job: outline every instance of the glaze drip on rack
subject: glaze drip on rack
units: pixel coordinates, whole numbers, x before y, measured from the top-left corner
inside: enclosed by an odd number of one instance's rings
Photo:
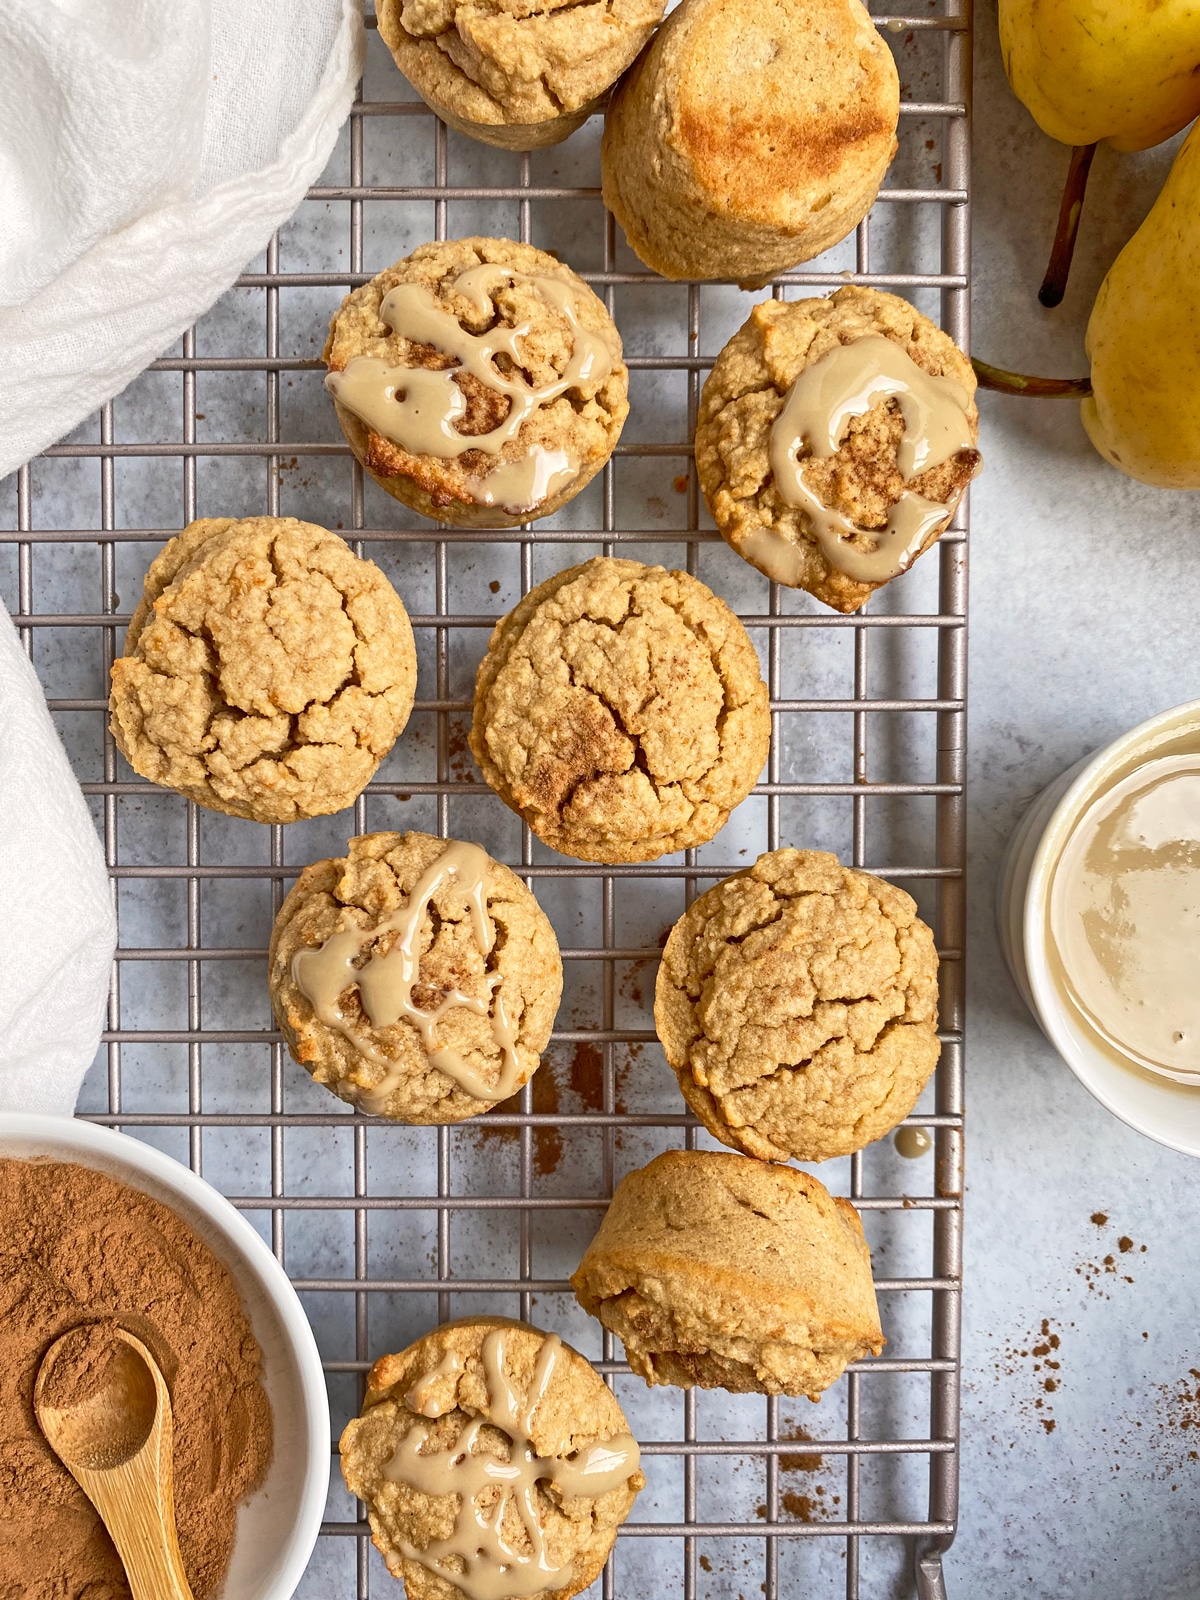
[[[449,1450],[422,1454],[430,1429],[422,1423],[413,1425],[383,1470],[384,1477],[432,1496],[459,1495],[459,1505],[452,1534],[421,1548],[402,1542],[403,1554],[463,1591],[472,1600],[515,1600],[567,1585],[572,1568],[556,1566],[548,1554],[536,1485],[545,1482],[565,1498],[596,1497],[622,1486],[639,1467],[639,1447],[630,1433],[616,1434],[571,1457],[538,1455],[532,1441],[533,1418],[551,1383],[563,1345],[556,1335],[545,1336],[523,1406],[505,1370],[505,1329],[496,1329],[486,1336],[481,1352],[487,1388],[488,1416],[471,1418]],[[411,1410],[413,1395],[421,1401],[420,1416],[445,1415],[457,1407],[456,1385],[438,1411],[430,1409],[431,1386],[446,1374],[446,1361],[417,1381],[404,1399]],[[489,1426],[504,1432],[511,1443],[507,1461],[476,1446],[482,1429]],[[509,1541],[503,1525],[510,1506],[517,1512],[525,1536],[520,1550]],[[481,1509],[476,1501],[486,1490],[500,1490],[495,1503]],[[462,1562],[462,1571],[444,1565],[452,1557]]]
[[[415,1026],[430,1062],[476,1099],[490,1102],[505,1098],[516,1089],[520,1075],[515,1028],[505,1009],[499,973],[486,975],[489,999],[474,998],[452,988],[432,1011],[416,1006],[411,995],[420,971],[419,935],[431,900],[453,879],[466,903],[478,948],[486,959],[495,943],[495,929],[487,908],[488,855],[476,844],[454,841],[427,867],[398,911],[372,929],[349,928],[331,935],[320,947],[297,950],[292,961],[292,978],[320,1021],[339,1032],[366,1060],[384,1068],[384,1076],[363,1094],[363,1104],[372,1112],[381,1113],[402,1072],[402,1066],[344,1018],[339,1001],[344,990],[357,985],[362,1006],[374,1030],[405,1020]],[[456,1050],[433,1042],[437,1023],[456,1006],[489,1017],[494,1040],[503,1054],[500,1075],[491,1083]],[[357,964],[365,948],[388,932],[396,935],[385,955],[375,951],[361,967]]]
[[[968,393],[956,379],[928,374],[893,339],[871,334],[833,349],[804,369],[792,385],[771,431],[770,458],[775,482],[785,503],[803,510],[828,566],[861,583],[883,584],[908,568],[938,524],[950,516],[958,499],[935,503],[907,488],[892,507],[884,530],[868,530],[825,504],[804,479],[799,452],[806,447],[813,457],[826,459],[836,454],[851,418],[864,415],[880,400],[896,399],[905,425],[896,463],[906,482],[974,445],[967,409]],[[757,529],[742,545],[743,553],[776,581],[794,586],[800,582],[803,550],[769,529]],[[850,541],[858,537],[875,540],[875,549],[862,550]]]

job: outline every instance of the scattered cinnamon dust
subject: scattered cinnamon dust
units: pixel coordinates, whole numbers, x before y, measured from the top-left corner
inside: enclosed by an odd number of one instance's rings
[[[808,1482],[800,1489],[788,1487],[779,1494],[782,1512],[803,1522],[823,1521],[831,1518],[841,1502],[840,1495],[830,1493],[825,1484]],[[824,1469],[823,1456],[816,1450],[780,1452],[779,1463],[781,1471],[791,1474],[796,1473],[811,1477]],[[811,1444],[817,1443],[801,1424],[791,1424],[780,1435],[783,1440]],[[765,1503],[756,1508],[756,1515],[763,1520],[767,1517],[768,1509]]]
[[[1038,1422],[1047,1435],[1055,1431],[1056,1423],[1050,1398],[1061,1387],[1061,1335],[1050,1319],[1043,1318],[1037,1333],[1022,1343],[1009,1343],[995,1366],[997,1376],[1015,1376],[1027,1361],[1034,1379],[1034,1392],[1029,1398],[1017,1400],[1019,1413]]]
[[[462,714],[450,714],[447,719],[447,753],[450,778],[456,782],[478,782],[478,770],[468,748],[469,719]]]
[[[552,1116],[562,1111],[602,1110],[603,1104],[603,1054],[600,1045],[578,1040],[574,1045],[568,1058],[553,1050],[547,1052],[531,1083],[532,1110],[538,1116]],[[534,1172],[544,1178],[558,1170],[564,1155],[564,1142],[561,1130],[552,1123],[542,1123],[532,1129]],[[494,1142],[515,1144],[520,1138],[520,1128],[487,1125],[490,1113],[471,1123],[467,1130],[480,1144]],[[498,1104],[492,1111],[505,1115],[521,1113],[521,1098],[519,1093]]]
[[[182,1556],[196,1600],[205,1600],[220,1587],[232,1552],[238,1504],[262,1482],[271,1454],[272,1418],[260,1380],[261,1356],[228,1270],[169,1208],[101,1173],[74,1164],[0,1158],[0,1596],[35,1600],[129,1600],[130,1592],[119,1558],[90,1503],[47,1444],[36,1422],[31,1401],[39,1366],[49,1346],[71,1328],[108,1321],[130,1331],[151,1351],[171,1391],[174,1426],[175,1505]]]
[[[1110,1298],[1105,1289],[1106,1280],[1110,1278],[1132,1284],[1135,1280],[1123,1267],[1116,1254],[1110,1251],[1099,1260],[1080,1259],[1075,1263],[1074,1273],[1082,1279],[1088,1291],[1104,1299]],[[1122,1255],[1128,1255],[1136,1249],[1139,1254],[1146,1253],[1146,1245],[1136,1247],[1133,1239],[1127,1235],[1121,1235],[1117,1241],[1117,1252]],[[1107,1213],[1098,1211],[1091,1214],[1090,1221],[1099,1228],[1106,1228],[1110,1222]]]

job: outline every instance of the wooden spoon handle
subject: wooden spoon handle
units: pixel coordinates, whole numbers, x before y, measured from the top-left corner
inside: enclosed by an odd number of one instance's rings
[[[134,1600],[193,1600],[178,1545],[170,1483],[158,1485],[136,1460],[98,1474],[80,1468],[75,1475],[96,1506],[125,1567]]]

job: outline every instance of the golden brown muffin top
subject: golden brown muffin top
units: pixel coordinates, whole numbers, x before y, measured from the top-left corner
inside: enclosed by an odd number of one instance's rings
[[[195,521],[167,544],[148,570],[143,597],[128,628],[124,654],[112,667],[111,723],[118,744],[136,772],[215,809],[265,822],[284,822],[339,810],[356,798],[406,723],[415,694],[416,662],[411,627],[400,597],[377,566],[356,556],[339,536],[318,526],[284,517]]]
[[[726,1152],[669,1151],[622,1179],[599,1230],[571,1281],[583,1306],[623,1339],[631,1365],[647,1382],[817,1396],[842,1373],[847,1362],[883,1346],[867,1248],[858,1215],[849,1201],[833,1197],[813,1175]]]
[[[670,22],[679,43],[671,72],[676,85],[669,141],[688,158],[696,181],[718,210],[785,227],[802,228],[831,200],[833,187],[854,184],[858,165],[874,168],[893,153],[900,95],[894,59],[859,0],[685,0]]]
[[[932,935],[905,891],[863,872],[842,866],[833,854],[785,848],[759,857],[752,868],[721,881],[697,899],[668,937],[657,981],[654,1020],[666,1054],[690,1105],[720,1141],[767,1161],[818,1160],[852,1152],[888,1131],[909,1112],[938,1060],[936,952]]]
[[[765,532],[795,550],[800,568],[799,585],[837,611],[855,611],[879,585],[857,581],[830,565],[812,532],[807,512],[785,501],[771,469],[771,430],[798,375],[833,349],[876,334],[895,342],[924,373],[956,379],[968,397],[967,420],[973,437],[977,434],[976,381],[970,362],[947,335],[903,298],[867,287],[847,286],[826,299],[762,302],[721,352],[703,389],[696,439],[697,467],[705,497],[722,534],[734,549],[765,571],[763,561],[753,553],[754,541]],[[823,460],[801,455],[803,478],[829,508],[843,513],[864,530],[883,530],[892,508],[907,490],[952,508],[979,466],[978,451],[966,450],[906,481],[897,462],[905,424],[895,399],[878,400],[864,416],[852,418],[837,453]],[[874,539],[856,536],[855,548],[871,549]]]
[[[541,123],[578,110],[605,92],[632,61],[663,15],[666,0],[377,0],[379,30],[401,69],[420,93],[461,120],[489,125]]]
[[[481,931],[473,914],[474,884],[458,870],[438,875],[440,865],[462,856],[463,845],[420,832],[380,832],[350,839],[346,857],[315,862],[304,870],[276,917],[269,954],[269,985],[274,1009],[295,1058],[339,1097],[376,1114],[407,1123],[448,1123],[479,1114],[520,1089],[536,1069],[550,1035],[562,989],[562,965],[553,928],[530,890],[508,867],[489,858],[478,846],[469,846],[483,875],[479,897],[488,925]],[[370,965],[376,974],[412,924],[415,967],[410,1003],[434,1021],[423,1039],[422,1020],[402,1014],[386,1025],[373,1025],[354,972],[347,971],[333,1022],[317,1014],[303,962],[342,932],[356,929],[355,971]],[[424,905],[413,904],[423,881],[430,891]],[[440,1064],[433,1058],[447,1049],[454,1055]]]
[[[370,1372],[362,1416],[349,1422],[339,1442],[347,1487],[367,1503],[374,1543],[412,1600],[469,1600],[499,1592],[497,1564],[529,1566],[540,1560],[546,1576],[544,1600],[567,1600],[595,1580],[644,1480],[637,1466],[637,1448],[620,1407],[598,1373],[569,1345],[526,1324],[495,1317],[475,1317],[438,1327],[400,1354],[380,1357]],[[477,1487],[464,1467],[463,1449],[474,1464],[487,1455],[505,1463],[520,1463],[526,1443],[532,1452],[531,1522],[522,1516],[521,1485],[496,1478]],[[576,1472],[595,1445],[613,1452],[601,1492],[584,1493]],[[439,1494],[430,1479],[456,1486]],[[525,1582],[539,1574],[523,1570],[514,1576]],[[490,1534],[481,1530],[480,1516],[493,1526]]]
[[[478,672],[471,749],[490,785],[554,848],[588,861],[642,862],[711,838],[753,786],[766,759],[770,733],[768,699],[756,652],[739,619],[710,589],[687,573],[599,556],[541,583],[497,625]]]
[[[458,358],[431,344],[413,341],[393,329],[381,316],[386,296],[402,285],[420,285],[429,290],[453,327],[478,334],[498,328],[524,328],[519,344],[522,378],[534,389],[555,385],[569,370],[578,338],[567,315],[539,292],[535,280],[544,276],[564,285],[571,291],[573,314],[586,335],[594,337],[609,355],[592,377],[580,377],[562,393],[538,406],[497,454],[474,448],[454,457],[414,453],[367,425],[364,464],[381,479],[404,476],[430,497],[433,507],[478,507],[481,484],[502,465],[522,461],[535,449],[563,455],[579,476],[610,455],[627,414],[627,374],[618,333],[603,303],[569,267],[531,246],[503,239],[470,238],[425,244],[348,295],[332,319],[323,357],[331,373],[341,373],[356,357],[367,357],[394,367],[453,371]],[[454,380],[466,399],[465,414],[454,426],[464,436],[485,435],[509,417],[510,398],[472,374],[456,371]],[[493,282],[486,290],[484,310],[457,285],[464,273],[487,264],[512,270],[517,280]]]

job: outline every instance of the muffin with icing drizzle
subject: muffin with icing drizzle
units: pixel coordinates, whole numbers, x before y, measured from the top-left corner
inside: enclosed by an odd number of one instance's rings
[[[470,748],[488,783],[549,846],[582,860],[639,863],[710,840],[753,787],[766,761],[770,737],[770,706],[756,650],[737,615],[705,585],[688,573],[598,556],[542,582],[497,624],[478,670]]]
[[[506,240],[470,238],[425,245],[347,296],[332,321],[323,356],[329,370],[325,382],[351,450],[383,490],[425,516],[464,527],[506,527],[550,515],[578,494],[611,456],[627,414],[627,374],[619,335],[604,305],[569,267],[531,246]]]
[[[361,1416],[348,1423],[339,1443],[346,1486],[367,1504],[374,1543],[412,1600],[480,1600],[537,1595],[549,1600],[568,1600],[595,1581],[645,1479],[639,1469],[639,1450],[615,1397],[589,1362],[557,1336],[509,1319],[476,1316],[438,1327],[398,1355],[384,1355],[372,1366]]]
[[[659,1037],[687,1104],[715,1139],[768,1162],[817,1161],[852,1153],[889,1132],[910,1113],[939,1061],[937,955],[933,936],[909,895],[889,882],[841,864],[833,854],[785,848],[760,856],[751,868],[722,880],[698,897],[668,935],[656,983],[654,1015]]]
[[[372,1113],[407,1124],[449,1124],[481,1113],[518,1091],[533,1074],[550,1036],[562,989],[562,963],[551,923],[522,881],[477,845],[412,832],[368,834],[350,839],[346,857],[319,861],[304,870],[276,917],[269,950],[269,985],[273,1008],[294,1058],[341,1099]]]
[[[881,1352],[884,1342],[861,1219],[849,1201],[833,1197],[814,1176],[791,1167],[771,1166],[731,1152],[668,1151],[624,1177],[572,1280],[580,1304],[622,1339],[631,1367],[650,1384],[807,1396],[815,1402],[853,1360]]]
[[[562,142],[603,105],[608,90],[632,62],[663,16],[665,0],[461,0],[376,0],[379,31],[402,73],[439,117],[455,130],[492,145],[521,151]]]
[[[856,611],[876,589],[904,571],[944,533],[971,478],[980,470],[974,371],[949,336],[898,295],[850,285],[826,299],[763,302],[722,350],[703,389],[695,442],[699,481],[716,524],[730,546],[772,580],[806,590],[833,610]]]
[[[110,724],[119,749],[138,774],[219,812],[274,825],[332,813],[354,803],[403,729],[413,706],[417,672],[412,630],[401,598],[375,563],[359,558],[335,532],[290,518],[198,519],[169,542],[152,563],[111,677]]]

